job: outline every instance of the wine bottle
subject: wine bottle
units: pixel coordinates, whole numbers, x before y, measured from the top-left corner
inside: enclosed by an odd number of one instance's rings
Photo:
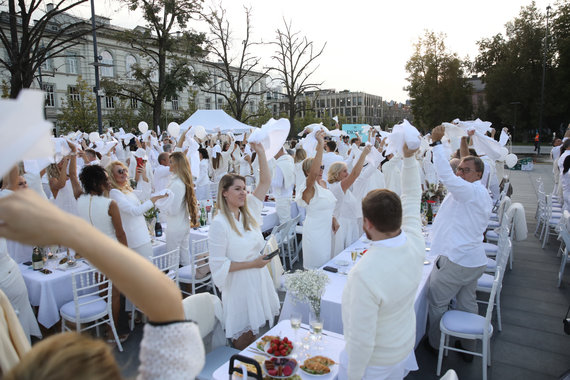
[[[426,217],[427,217],[428,224],[431,224],[433,219],[433,212],[432,207],[430,202],[428,202]]]
[[[161,237],[163,233],[162,227],[160,222],[157,220],[155,224],[155,236],[157,237]]]
[[[44,266],[43,258],[42,255],[40,247],[35,247],[33,248],[32,261],[32,266],[34,270],[42,270]]]

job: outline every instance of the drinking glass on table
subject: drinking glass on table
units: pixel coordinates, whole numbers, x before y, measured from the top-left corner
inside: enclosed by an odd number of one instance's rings
[[[301,325],[302,316],[301,313],[297,312],[292,312],[290,318],[291,327],[294,331],[294,347],[296,348],[300,346],[301,345],[298,338],[298,330],[300,329]],[[297,354],[295,353],[291,356],[296,359],[297,358]]]
[[[319,343],[322,337],[322,333],[323,327],[324,322],[322,316],[318,316],[314,315],[311,312],[310,319],[310,329],[312,336],[312,340],[317,343],[317,350],[322,350],[322,348]]]
[[[353,264],[354,265],[358,255],[358,251],[354,250],[352,250],[351,253],[351,257]]]

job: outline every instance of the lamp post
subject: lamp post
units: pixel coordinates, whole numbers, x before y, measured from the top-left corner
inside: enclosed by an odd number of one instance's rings
[[[549,20],[551,7],[550,5],[546,7],[546,28],[544,40],[543,63],[542,70],[541,93],[541,97],[539,115],[539,128],[538,130],[540,134],[542,131],[543,116],[544,98],[545,81],[546,69],[546,63],[548,46],[549,24]],[[540,153],[540,147],[537,152]]]
[[[510,105],[514,105],[514,118],[513,129],[512,142],[514,143],[515,136],[516,132],[517,114],[517,106],[521,104],[522,103],[517,101],[515,102],[510,102]]]
[[[95,86],[93,89],[96,99],[97,117],[98,129],[98,133],[101,134],[103,133],[102,128],[101,102],[99,94],[100,85],[99,70],[99,61],[97,45],[96,32],[95,13],[94,4],[94,0],[90,0],[91,8],[91,16],[92,30],[93,46],[94,60],[93,64],[95,71]]]

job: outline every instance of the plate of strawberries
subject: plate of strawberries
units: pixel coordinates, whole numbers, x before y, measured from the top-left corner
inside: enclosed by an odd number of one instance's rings
[[[293,343],[286,337],[282,338],[276,337],[265,344],[264,350],[267,354],[273,357],[277,358],[288,357],[293,349]]]
[[[298,364],[296,360],[291,358],[278,358],[274,357],[263,362],[263,368],[269,377],[277,379],[285,379],[290,377],[294,375],[298,368]]]

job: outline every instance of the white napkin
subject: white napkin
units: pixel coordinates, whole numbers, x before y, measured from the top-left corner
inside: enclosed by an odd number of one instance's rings
[[[503,147],[500,143],[486,135],[482,134],[477,129],[472,137],[473,145],[478,155],[486,155],[493,160],[498,161],[504,161],[509,152],[507,148]]]
[[[445,134],[450,141],[451,147],[452,150],[456,150],[460,148],[461,137],[467,136],[466,128],[455,124],[445,122],[441,124],[445,127]]]
[[[392,132],[388,137],[388,144],[387,153],[397,155],[403,152],[403,148],[405,142],[410,150],[419,148],[420,144],[420,139],[421,135],[418,130],[405,119],[401,124],[394,125]]]
[[[505,146],[507,143],[509,139],[509,137],[505,129],[505,127],[501,132],[499,140],[499,144],[502,146]]]
[[[288,119],[282,118],[278,120],[272,119],[265,124],[260,128],[254,131],[251,135],[248,140],[251,143],[259,143],[263,145],[268,160],[272,158],[282,149],[290,130],[290,123]]]
[[[0,99],[0,134],[2,138],[0,145],[0,176],[6,174],[19,160],[26,159],[47,158],[53,156],[54,150],[50,137],[53,124],[44,119],[43,108],[45,96],[42,91],[30,90],[21,90],[17,99]]]
[[[491,127],[492,123],[487,121],[483,121],[478,118],[476,120],[464,121],[459,121],[458,123],[459,125],[467,130],[471,130],[474,129],[478,132],[483,135],[491,130]]]
[[[212,157],[214,158],[219,154],[221,153],[221,148],[219,144],[217,144],[213,147],[212,152]]]

